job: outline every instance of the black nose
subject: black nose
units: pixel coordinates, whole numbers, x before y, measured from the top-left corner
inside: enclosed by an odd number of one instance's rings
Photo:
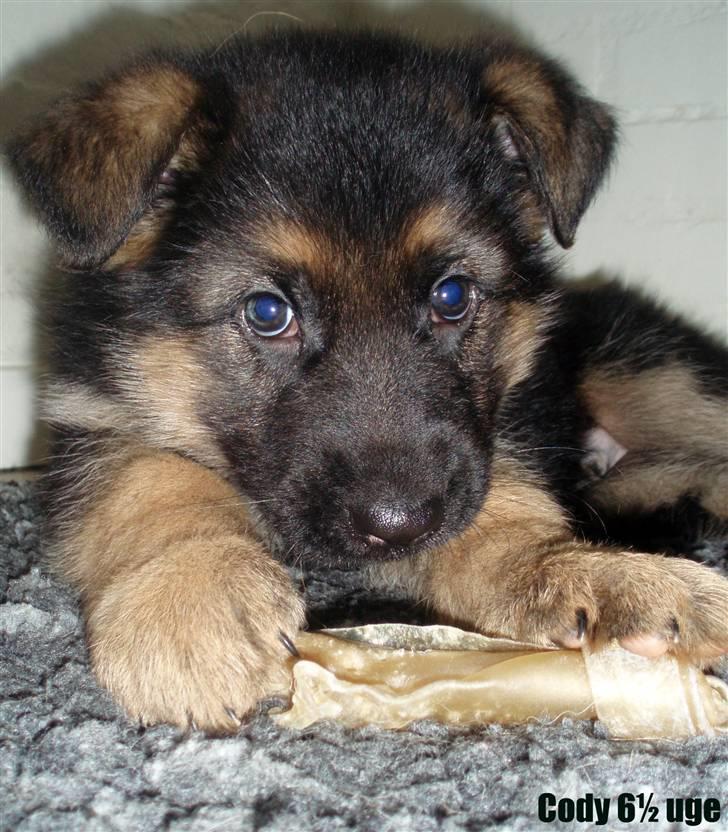
[[[351,517],[354,530],[368,538],[369,542],[397,546],[408,545],[417,539],[438,530],[443,521],[443,501],[439,498],[434,498],[415,506],[404,503],[376,503],[362,510],[351,510]]]

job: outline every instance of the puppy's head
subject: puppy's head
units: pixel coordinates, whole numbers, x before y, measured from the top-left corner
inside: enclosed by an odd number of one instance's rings
[[[500,41],[441,53],[386,36],[295,34],[255,41],[239,40],[210,55],[153,56],[61,103],[14,144],[10,154],[20,178],[74,271],[69,297],[56,321],[58,378],[51,412],[56,421],[82,429],[111,431],[192,456],[235,479],[271,541],[284,553],[342,562],[398,557],[444,541],[467,526],[486,495],[493,441],[505,397],[528,377],[546,325],[551,272],[547,234],[566,247],[609,162],[616,129],[607,110],[591,100],[553,63]]]

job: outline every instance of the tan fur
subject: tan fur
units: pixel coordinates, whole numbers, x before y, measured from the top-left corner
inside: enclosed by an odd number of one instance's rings
[[[147,441],[154,445],[181,451],[218,470],[228,467],[209,430],[201,420],[198,408],[206,400],[207,378],[195,356],[193,338],[147,336],[119,354],[119,381],[125,389],[125,397],[132,411],[136,413]]]
[[[174,215],[175,201],[172,195],[163,187],[158,187],[158,195],[154,197],[142,216],[133,226],[119,248],[102,265],[103,271],[122,271],[140,268],[152,257],[165,234]],[[195,118],[192,122],[188,123],[177,145],[176,151],[164,168],[169,172],[186,174],[199,169],[210,152],[210,144],[212,140],[210,125],[200,118]]]
[[[456,209],[445,203],[435,203],[415,213],[405,221],[396,240],[391,246],[391,259],[396,268],[403,264],[410,266],[426,253],[448,251],[454,246],[462,259],[456,268],[466,273],[471,269],[483,279],[498,282],[512,277],[506,269],[506,260],[500,243],[495,236],[488,240],[487,229],[479,228],[476,236],[460,223]]]
[[[665,506],[674,505],[687,494],[698,500],[707,511],[719,518],[728,519],[728,459],[721,460],[715,456],[700,453],[684,454],[636,451],[628,453],[607,475],[592,484],[587,495],[590,505],[619,513],[653,511]]]
[[[370,292],[371,284],[367,270],[363,267],[365,260],[361,245],[352,240],[334,240],[319,231],[288,220],[278,219],[273,222],[259,227],[256,236],[259,249],[266,259],[271,259],[292,270],[305,272],[307,283],[325,298],[345,294],[353,309],[362,309],[376,301],[376,296]]]
[[[395,250],[401,250],[406,257],[413,258],[418,256],[425,252],[446,248],[453,238],[457,227],[453,221],[453,211],[444,204],[434,204],[415,214],[405,225],[401,233],[400,241],[394,246]]]
[[[279,641],[279,631],[294,634],[303,621],[303,607],[285,572],[249,533],[247,515],[235,490],[212,472],[176,455],[128,446],[118,458],[106,485],[71,528],[66,529],[55,549],[55,561],[82,592],[93,668],[102,684],[111,690],[132,716],[148,723],[163,721],[220,732],[235,729],[238,715],[244,714],[263,696],[287,686],[283,664],[286,652]]]
[[[389,285],[396,288],[398,272],[403,268],[410,268],[425,252],[446,250],[456,239],[464,257],[461,269],[466,273],[471,269],[487,279],[503,281],[505,256],[496,239],[484,242],[482,228],[476,238],[458,226],[455,212],[444,204],[435,204],[407,219],[394,242],[375,251],[368,251],[356,240],[332,239],[319,231],[289,220],[280,219],[260,225],[255,234],[255,242],[260,254],[289,268],[304,271],[310,284],[324,294],[345,294],[349,305],[358,315],[366,309],[377,311],[382,295],[371,291],[371,272],[377,272],[380,289]]]
[[[500,456],[494,465],[492,485],[483,508],[470,528],[439,551],[423,555],[411,562],[390,564],[378,571],[374,580],[395,581],[429,603],[444,620],[485,633],[552,644],[575,638],[579,610],[586,612],[590,636],[598,642],[610,638],[626,639],[636,635],[659,634],[672,644],[674,621],[679,629],[679,641],[672,649],[689,653],[693,659],[704,659],[728,650],[728,581],[703,567],[687,561],[596,547],[574,539],[559,505],[528,471]]]
[[[109,84],[106,93],[109,98],[98,102],[98,106],[109,109],[110,113],[106,118],[113,119],[113,126],[133,125],[145,141],[156,142],[169,136],[170,132],[178,130],[186,121],[189,112],[195,104],[200,91],[196,81],[176,67],[164,64],[150,68],[145,67],[116,79]]]
[[[529,53],[511,50],[485,67],[482,80],[484,93],[488,96],[496,122],[506,126],[515,146],[509,151],[531,165],[536,164],[539,172],[529,185],[524,184],[522,201],[524,214],[521,225],[526,232],[536,236],[540,233],[539,215],[548,221],[559,242],[566,247],[572,245],[579,213],[578,207],[584,196],[584,186],[583,125],[576,127],[572,116],[566,112],[557,94],[557,89],[544,66]],[[600,129],[608,129],[610,116],[606,110],[592,108],[590,116]]]
[[[679,449],[686,452],[692,450],[728,457],[728,411],[725,400],[711,396],[700,390],[697,382],[689,367],[675,362],[666,366],[644,370],[637,374],[622,372],[619,367],[595,370],[588,375],[581,388],[588,406],[597,421],[621,444],[631,450]]]
[[[193,340],[181,337],[147,336],[130,345],[113,345],[109,351],[109,360],[116,365],[115,382],[122,392],[115,396],[98,393],[77,382],[54,382],[45,389],[42,401],[42,413],[55,426],[110,432],[122,440],[145,441],[152,447],[175,450],[190,456],[224,474],[228,466],[211,433],[200,418],[198,408],[205,399],[207,384],[205,375],[195,356]]]
[[[561,122],[559,105],[550,82],[545,77],[540,63],[530,55],[514,53],[488,65],[483,75],[483,85],[501,108],[516,114],[517,119],[536,129],[539,135],[547,136],[550,145],[563,141],[563,126]]]
[[[326,271],[331,266],[334,259],[338,261],[340,257],[334,257],[334,247],[331,242],[312,229],[307,228],[299,223],[283,219],[279,219],[271,223],[260,227],[257,235],[261,249],[265,254],[279,261],[282,265],[295,269],[305,269],[313,275]]]
[[[146,215],[136,224],[120,247],[103,265],[104,271],[127,270],[138,268],[150,259],[162,238],[172,209],[172,203],[161,208],[157,207],[154,211]]]
[[[176,151],[199,94],[198,83],[177,68],[163,64],[144,65],[95,87],[87,95],[63,100],[40,122],[34,125],[25,138],[25,163],[34,166],[53,182],[65,213],[79,226],[85,226],[95,247],[114,249],[139,218],[160,165],[166,164]],[[70,244],[63,236],[59,241],[69,262],[85,265],[98,256],[84,245]],[[135,258],[140,244],[135,241],[131,249]],[[44,212],[48,207],[42,203],[38,207]]]
[[[725,401],[701,391],[689,367],[675,363],[630,375],[616,367],[591,371],[582,386],[582,394],[595,420],[629,451],[604,478],[595,482],[588,495],[595,505],[619,511],[649,511],[673,503],[686,494],[697,498],[709,512],[728,519],[728,412]]]
[[[52,425],[60,427],[79,428],[93,431],[104,430],[132,431],[134,427],[133,423],[113,399],[90,389],[79,382],[57,381],[46,386],[43,394],[41,406],[41,416]]]
[[[515,301],[508,304],[502,336],[498,344],[497,351],[498,356],[497,363],[506,372],[506,388],[512,387],[529,377],[533,369],[536,357],[545,337],[545,326],[549,319],[548,310],[544,306]]]
[[[514,53],[489,65],[484,72],[483,85],[493,100],[495,107],[502,112],[511,129],[515,129],[518,142],[524,134],[529,137],[526,141],[538,145],[543,156],[545,169],[549,174],[549,183],[555,202],[568,201],[568,195],[564,191],[568,183],[568,177],[563,174],[569,160],[565,144],[563,116],[552,86],[539,63],[529,55]],[[543,207],[538,211],[538,204],[531,199],[525,205],[534,228],[538,228],[538,215],[543,225]]]

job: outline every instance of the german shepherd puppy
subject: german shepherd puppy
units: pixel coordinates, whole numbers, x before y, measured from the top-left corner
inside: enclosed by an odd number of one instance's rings
[[[52,306],[53,376],[45,395],[45,413],[59,435],[46,481],[48,551],[83,598],[91,658],[97,676],[134,717],[225,732],[284,679],[285,640],[304,623],[304,607],[282,563],[302,561],[370,568],[376,579],[405,588],[446,619],[479,631],[569,647],[610,638],[645,656],[675,651],[705,662],[728,651],[728,580],[694,561],[637,552],[589,537],[587,504],[604,519],[662,511],[687,499],[716,524],[728,520],[727,353],[709,339],[618,287],[577,291],[558,282],[552,241],[567,247],[613,156],[616,128],[610,109],[592,100],[558,65],[521,46],[495,39],[441,51],[385,34],[297,32],[231,40],[209,52],[153,54],[60,102],[11,145],[10,156],[19,180],[53,236],[69,273],[63,297]]]

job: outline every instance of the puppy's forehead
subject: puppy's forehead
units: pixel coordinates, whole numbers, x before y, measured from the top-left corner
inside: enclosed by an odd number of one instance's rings
[[[365,295],[373,289],[398,291],[402,286],[404,276],[419,264],[425,256],[452,249],[457,242],[457,228],[454,218],[454,211],[443,202],[436,202],[416,208],[387,233],[357,238],[342,228],[321,228],[300,219],[274,218],[258,223],[253,236],[259,255],[287,271],[304,273],[313,290],[333,295],[344,289]]]
[[[304,221],[287,218],[273,218],[258,225],[256,235],[261,248],[286,267],[302,266],[313,271],[321,271],[329,267],[338,267],[367,255],[370,259],[377,256],[389,259],[415,258],[428,251],[446,247],[452,244],[456,236],[455,211],[444,202],[434,202],[414,209],[393,229],[369,239],[355,238],[343,229],[321,229]]]
[[[375,289],[381,303],[392,297],[411,300],[417,266],[428,254],[458,257],[462,251],[483,262],[486,249],[497,250],[496,243],[486,245],[488,221],[483,222],[486,175],[482,170],[483,144],[471,141],[474,127],[454,122],[448,109],[434,105],[428,84],[407,75],[407,95],[401,95],[400,69],[375,82],[365,72],[346,85],[324,77],[288,84],[262,108],[243,109],[219,161],[218,174],[205,188],[204,201],[210,205],[206,251],[219,263],[226,252],[229,257],[220,270],[231,274],[230,282],[240,289],[265,285],[278,265],[281,272],[303,273],[313,293],[333,299],[356,296],[363,303]],[[241,271],[235,272],[235,258],[240,258]],[[225,210],[211,214],[221,204]]]
[[[390,233],[404,224],[410,215],[444,194],[459,190],[461,199],[473,199],[473,164],[479,164],[483,152],[471,140],[475,127],[454,122],[447,106],[432,101],[430,85],[412,79],[399,67],[386,78],[357,77],[344,86],[343,80],[328,78],[290,80],[264,109],[243,98],[224,160],[224,177],[265,213],[271,204],[285,205],[286,213],[326,228],[328,234],[342,226],[355,238]]]

